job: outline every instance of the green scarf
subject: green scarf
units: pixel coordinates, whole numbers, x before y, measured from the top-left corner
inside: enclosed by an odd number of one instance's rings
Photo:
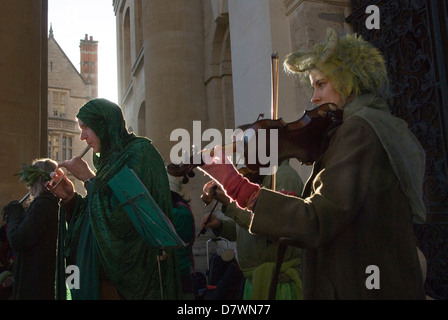
[[[107,278],[126,299],[161,299],[157,261],[158,249],[150,248],[134,228],[131,221],[108,185],[108,181],[125,166],[133,169],[163,212],[173,221],[171,198],[164,162],[161,156],[148,139],[128,133],[121,109],[113,103],[104,99],[95,99],[90,101],[81,108],[77,117],[93,130],[101,141],[101,153],[93,155],[96,176],[89,188],[87,196],[83,198],[78,195],[76,206],[65,237],[65,257],[76,257],[76,264],[80,271],[80,289],[71,290],[73,299],[100,299],[100,280]],[[161,262],[164,299],[177,299],[180,286],[180,280],[175,249],[166,249],[169,258]]]

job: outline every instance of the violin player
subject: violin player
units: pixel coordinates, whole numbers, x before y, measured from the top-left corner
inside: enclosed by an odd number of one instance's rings
[[[377,49],[356,34],[348,34],[341,37],[334,29],[328,28],[326,41],[317,44],[310,50],[302,50],[288,54],[283,63],[284,69],[309,83],[314,91],[311,101],[317,106],[330,103],[342,112],[342,123],[325,134],[326,147],[313,163],[313,169],[300,198],[273,191],[250,182],[237,172],[232,164],[222,162],[223,155],[219,148],[215,148],[215,157],[212,163],[204,165],[198,168],[219,183],[226,193],[239,207],[250,210],[253,215],[249,231],[275,239],[289,238],[296,247],[303,248],[303,299],[425,299],[423,275],[418,255],[413,223],[425,223],[426,215],[422,194],[425,165],[425,152],[404,121],[392,115],[385,100],[388,84],[386,65],[383,57]]]

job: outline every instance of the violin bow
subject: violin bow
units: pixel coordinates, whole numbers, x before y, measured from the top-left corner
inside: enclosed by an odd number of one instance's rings
[[[219,201],[216,200],[216,202],[206,221],[205,224],[205,225],[209,222],[210,222],[212,216],[219,202]],[[197,237],[199,237],[201,235],[206,234],[204,233],[208,230],[207,229],[205,226],[204,229],[203,227],[199,233],[198,233]]]
[[[271,75],[272,93],[271,112],[271,116],[272,120],[278,120],[278,85],[279,65],[278,52],[276,52],[271,55]],[[276,169],[274,165],[273,172],[271,176],[271,190],[276,190],[276,173],[275,175]]]
[[[288,245],[279,239],[279,245],[277,250],[277,254],[276,261],[269,287],[268,296],[268,300],[276,300],[277,287],[281,266],[284,259],[285,252]],[[278,117],[278,53],[271,54],[272,81],[272,119],[277,121]],[[271,189],[275,191],[276,189],[276,168],[274,167],[274,172],[271,176]]]
[[[212,216],[219,202],[218,200],[215,200],[216,202],[205,223],[205,225],[209,222],[210,222]],[[205,234],[207,228],[204,226],[198,234],[197,237],[199,237],[201,235]],[[212,196],[214,196],[216,195],[216,191],[218,186],[216,185],[215,184],[212,188]]]

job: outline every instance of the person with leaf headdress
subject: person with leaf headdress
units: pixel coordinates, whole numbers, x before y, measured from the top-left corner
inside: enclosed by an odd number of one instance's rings
[[[65,234],[65,225],[60,225],[60,242],[65,244],[59,252],[66,265],[76,265],[79,269],[80,280],[79,287],[70,288],[73,300],[126,299],[138,300],[163,298],[169,300],[181,298],[181,285],[176,248],[166,248],[167,255],[159,260],[159,249],[150,246],[135,228],[132,220],[111,189],[109,183],[125,166],[133,170],[161,210],[173,221],[171,194],[163,160],[159,152],[148,138],[136,136],[128,131],[122,109],[114,103],[106,99],[97,98],[91,100],[81,107],[76,117],[81,131],[80,139],[85,141],[93,150],[93,170],[80,156],[63,162],[52,176],[49,187],[61,200],[61,206],[68,223],[68,227]],[[62,173],[61,166],[70,171],[74,177],[84,182],[88,194],[84,198],[76,192],[71,181]],[[60,298],[64,300],[64,278],[58,282],[63,291]],[[63,262],[57,272],[64,277]],[[158,272],[158,260],[161,266],[161,279]]]
[[[313,170],[300,197],[287,196],[253,184],[238,175],[231,164],[222,163],[222,157],[216,157],[213,162],[199,168],[219,183],[230,197],[242,208],[247,208],[252,211],[251,232],[274,238],[288,238],[293,245],[303,248],[303,299],[425,299],[423,277],[418,256],[413,223],[425,223],[426,213],[423,198],[423,179],[425,171],[425,152],[405,121],[392,115],[386,102],[388,83],[386,64],[379,50],[356,34],[350,34],[340,37],[336,30],[328,28],[326,41],[317,44],[310,50],[299,50],[286,56],[284,66],[286,71],[298,76],[314,90],[311,101],[317,107],[328,104],[343,112],[340,123],[325,132],[322,155],[313,162]]]
[[[46,184],[50,179],[50,175],[57,167],[57,163],[50,159],[35,159],[31,165],[24,165],[22,172],[18,173],[20,177],[19,181],[24,181],[29,189],[30,200],[28,208],[24,208],[19,201],[13,201],[3,208],[3,215],[8,224],[7,235],[8,240],[16,256],[13,271],[13,287],[12,300],[55,300],[56,248],[58,221],[59,199],[46,188]]]

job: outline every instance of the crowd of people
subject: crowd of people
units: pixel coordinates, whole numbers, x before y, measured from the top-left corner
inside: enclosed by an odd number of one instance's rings
[[[313,165],[312,172],[305,185],[287,159],[281,162],[275,175],[276,189],[270,187],[271,176],[242,175],[233,164],[223,160],[226,156],[218,146],[215,150],[213,161],[197,168],[212,179],[204,187],[204,192],[220,202],[224,218],[209,213],[203,217],[199,227],[212,229],[215,234],[236,242],[239,264],[245,279],[243,299],[269,299],[273,284],[275,299],[288,300],[313,299],[425,299],[424,276],[412,224],[425,222],[425,208],[422,195],[425,153],[405,122],[391,114],[385,99],[388,86],[386,65],[380,52],[357,35],[340,36],[330,28],[326,39],[309,50],[291,52],[284,60],[285,70],[296,75],[314,90],[311,101],[316,107],[328,106],[318,114],[340,111],[341,116],[323,131],[318,154],[309,155],[304,149],[302,161]],[[0,253],[1,297],[12,299],[145,299],[190,300],[195,298],[193,245],[196,237],[194,216],[188,200],[183,198],[180,180],[166,173],[166,162],[149,139],[128,132],[121,107],[105,99],[93,99],[81,107],[76,117],[81,131],[80,138],[93,149],[93,169],[80,156],[58,163],[50,159],[37,159],[25,179],[30,190],[28,205],[14,200],[3,208]],[[152,220],[150,215],[127,212],[111,187],[112,180],[125,168],[132,170],[172,226],[183,245],[179,247],[150,246],[135,221],[147,226]],[[65,270],[70,264],[79,268],[79,285],[67,288]],[[88,194],[81,196],[64,173],[62,167],[83,183]],[[369,270],[379,270],[380,274],[370,277]],[[279,259],[279,250],[285,250]]]

